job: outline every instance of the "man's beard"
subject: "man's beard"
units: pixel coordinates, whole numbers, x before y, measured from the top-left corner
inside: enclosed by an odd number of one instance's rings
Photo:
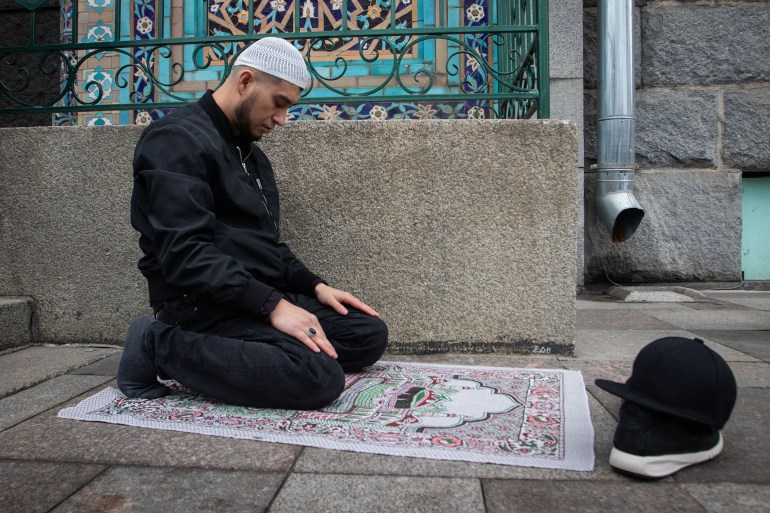
[[[238,138],[243,141],[257,141],[262,137],[252,133],[250,128],[249,115],[256,101],[257,92],[255,91],[238,105],[235,110],[235,125],[234,127],[238,135]]]

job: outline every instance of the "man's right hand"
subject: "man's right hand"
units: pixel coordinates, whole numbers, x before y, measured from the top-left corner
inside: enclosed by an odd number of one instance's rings
[[[327,338],[316,316],[282,298],[277,306],[268,316],[270,322],[273,327],[282,332],[297,339],[315,352],[323,351],[333,358],[337,359],[337,354],[333,347]],[[311,338],[308,332],[311,327],[317,333]]]

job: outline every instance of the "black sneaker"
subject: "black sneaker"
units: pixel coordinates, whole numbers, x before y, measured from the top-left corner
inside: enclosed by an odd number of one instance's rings
[[[713,459],[720,454],[723,446],[722,436],[719,430],[706,424],[695,422],[659,412],[625,401],[621,407],[620,418],[614,437],[614,445],[610,457],[610,465],[619,472],[646,479],[659,479],[670,475],[686,467]]]
[[[156,399],[169,394],[170,390],[158,381],[158,373],[149,354],[145,345],[145,334],[147,329],[155,320],[151,317],[145,315],[137,318],[130,325],[119,367],[117,378],[118,389],[129,398]]]

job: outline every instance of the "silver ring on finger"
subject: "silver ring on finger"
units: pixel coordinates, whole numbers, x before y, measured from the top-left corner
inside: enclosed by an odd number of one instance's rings
[[[317,335],[317,331],[312,327],[311,327],[306,330],[306,335],[307,333],[308,337],[312,338]]]

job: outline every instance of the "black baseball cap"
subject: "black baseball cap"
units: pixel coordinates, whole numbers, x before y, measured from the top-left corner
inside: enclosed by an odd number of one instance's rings
[[[678,337],[664,337],[650,343],[641,350],[634,361],[631,375],[625,384],[597,378],[596,385],[613,394],[627,400],[660,412],[707,424],[721,430],[729,418],[736,400],[737,388],[733,373],[722,357],[704,344],[703,340]]]

